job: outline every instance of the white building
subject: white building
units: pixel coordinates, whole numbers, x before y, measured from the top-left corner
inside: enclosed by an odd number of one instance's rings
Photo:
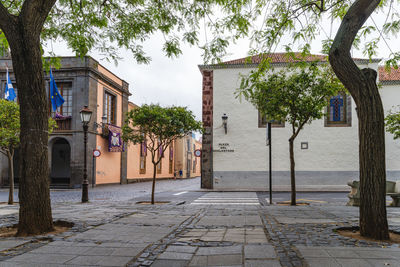
[[[260,61],[260,57],[253,57],[250,63],[246,63],[245,58],[226,62],[221,65],[204,65],[198,66],[203,76],[203,120],[205,131],[203,138],[202,177],[202,187],[225,190],[234,189],[268,190],[268,148],[266,144],[266,128],[255,107],[245,100],[239,101],[234,94],[240,83],[240,74],[248,74],[251,70],[255,69]],[[358,152],[358,124],[354,100],[349,96],[343,96],[339,106],[327,107],[327,116],[323,119],[315,121],[305,126],[295,141],[296,183],[298,189],[322,188],[327,190],[344,189],[348,180],[358,180],[359,159]],[[290,184],[289,139],[292,131],[286,122],[286,126],[276,125],[272,129],[272,155],[273,190],[289,189]],[[379,67],[379,78],[382,85],[380,91],[385,111],[400,104],[400,71],[394,70],[389,74]],[[393,135],[386,133],[386,163],[388,180],[397,180],[400,176],[400,141],[393,141]],[[271,54],[273,67],[278,70],[286,66],[288,61],[284,53]],[[361,68],[370,68],[377,69],[379,60],[355,59],[356,64]],[[228,115],[227,134],[222,124],[222,114]]]

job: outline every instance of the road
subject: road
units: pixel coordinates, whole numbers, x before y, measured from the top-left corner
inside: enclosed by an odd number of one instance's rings
[[[142,183],[136,183],[121,185],[101,185],[93,188],[89,186],[89,197],[90,201],[125,201],[146,196],[150,196],[151,192],[151,182],[144,182]],[[200,186],[200,178],[198,177],[193,179],[161,180],[156,182],[156,194],[167,192],[186,191],[195,190],[199,190]],[[81,199],[81,189],[51,189],[51,199],[53,203],[62,202],[79,202]],[[0,202],[4,202],[8,201],[8,189],[0,189]],[[16,188],[14,196],[15,201],[18,201],[18,191]]]
[[[138,201],[149,200],[151,192],[151,182],[144,182],[142,183],[135,183],[123,185],[103,185],[89,188],[89,198],[91,202],[109,202],[133,200]],[[156,196],[159,200],[178,201],[183,201],[190,202],[206,193],[200,189],[200,177],[191,179],[163,180],[157,181],[156,186]],[[347,192],[298,192],[297,197],[298,201],[318,203],[330,203],[334,204],[347,202]],[[81,199],[81,189],[51,189],[51,199],[53,203],[72,202],[79,202]],[[290,192],[273,192],[273,202],[275,203],[290,200]],[[0,189],[0,202],[6,202],[8,199],[8,189]],[[269,195],[267,192],[258,192],[258,197],[268,203]],[[18,190],[15,191],[15,201],[18,201]]]

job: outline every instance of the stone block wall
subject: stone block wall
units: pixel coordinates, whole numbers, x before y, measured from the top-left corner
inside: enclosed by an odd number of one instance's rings
[[[213,189],[213,169],[212,154],[213,132],[213,70],[203,70],[202,73],[203,78],[202,83],[202,118],[204,130],[202,142],[201,172],[201,188],[209,189]]]

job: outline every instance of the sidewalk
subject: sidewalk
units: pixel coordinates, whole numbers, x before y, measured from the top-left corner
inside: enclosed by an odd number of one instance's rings
[[[336,234],[333,230],[339,227],[358,225],[358,208],[313,202],[311,206],[266,206],[265,194],[257,194],[253,192],[205,192],[184,204],[176,200],[166,205],[139,205],[132,201],[124,201],[112,203],[60,203],[53,206],[53,215],[55,220],[61,219],[74,222],[75,226],[69,231],[57,236],[29,238],[0,238],[0,266],[200,266],[356,266],[400,266],[400,249],[398,245],[382,244],[351,239]],[[17,206],[0,205],[0,221],[3,226],[17,222]],[[400,208],[388,208],[388,217],[391,229],[400,231]]]

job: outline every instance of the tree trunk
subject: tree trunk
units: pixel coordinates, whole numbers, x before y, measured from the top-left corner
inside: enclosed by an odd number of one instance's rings
[[[7,151],[8,160],[9,166],[9,196],[8,203],[9,205],[13,205],[14,204],[14,200],[13,196],[14,192],[14,173],[13,156],[13,152],[11,151]]]
[[[21,19],[16,19],[12,29],[8,29],[5,33],[10,45],[13,63],[13,69],[17,82],[18,94],[20,106],[20,118],[21,126],[20,137],[21,141],[20,148],[20,156],[21,154],[20,166],[21,174],[19,182],[19,199],[20,205],[18,231],[17,235],[30,235],[44,233],[53,230],[53,223],[51,211],[48,170],[48,117],[47,102],[43,72],[40,45],[40,32],[35,32],[26,24],[27,22]]]
[[[335,73],[351,94],[356,104],[357,108],[359,131],[359,151],[360,185],[360,232],[362,236],[380,240],[389,240],[388,226],[386,214],[386,199],[385,195],[386,179],[385,154],[384,114],[381,100],[376,83],[377,74],[375,70],[369,69],[360,70],[351,58],[350,50],[355,37],[362,26],[378,5],[381,0],[357,0],[350,8],[344,18],[336,35],[329,54],[329,60]]]
[[[156,176],[156,172],[157,164],[153,162],[153,174],[152,187],[151,200],[151,204],[154,204],[155,203],[154,198],[155,190]]]
[[[294,150],[294,141],[291,137],[289,140],[289,144],[290,162],[291,188],[291,205],[296,205],[296,193],[295,174],[295,169]]]
[[[386,209],[386,178],[385,155],[385,143],[384,114],[383,107],[376,83],[376,79],[377,75],[376,71],[369,69],[363,69],[362,71],[367,81],[366,85],[360,93],[360,100],[357,104],[358,111],[359,129],[360,185],[360,232],[362,236],[369,237],[381,240],[389,239]]]

